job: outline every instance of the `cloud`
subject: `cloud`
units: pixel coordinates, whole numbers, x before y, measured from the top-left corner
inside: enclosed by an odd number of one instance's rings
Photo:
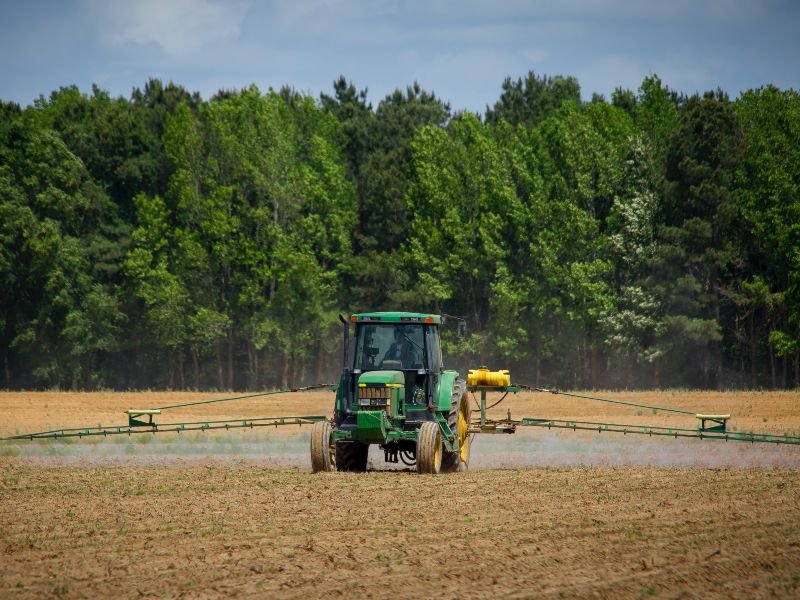
[[[3,98],[23,102],[62,85],[75,83],[85,89],[94,81],[121,95],[153,76],[170,79],[209,96],[221,88],[243,87],[254,81],[263,89],[287,84],[304,91],[330,90],[330,83],[342,72],[360,87],[368,87],[373,101],[416,80],[458,109],[482,110],[497,99],[503,78],[524,76],[530,68],[540,75],[576,75],[586,100],[596,91],[608,95],[618,85],[636,90],[647,73],[657,73],[668,86],[688,93],[721,87],[734,95],[740,90],[770,82],[786,87],[798,87],[797,57],[800,4],[795,0],[588,0],[500,0],[492,4],[481,0],[154,0],[36,0],[32,2],[7,2],[0,24],[0,76]]]
[[[689,19],[705,22],[747,21],[768,11],[770,5],[775,5],[775,0],[707,0],[700,2],[693,0],[672,0],[668,3],[661,0],[535,0],[503,0],[490,5],[484,0],[429,0],[424,3],[413,0],[399,0],[375,3],[368,0],[355,0],[352,4],[362,4],[361,10],[369,11],[375,6],[395,5],[399,13],[413,13],[439,19],[469,19],[513,21],[543,19],[594,21],[610,20],[681,21]]]
[[[97,0],[87,0],[88,13],[95,15],[101,41],[107,46],[142,45],[156,45],[169,55],[179,57],[188,55],[209,44],[234,41],[240,36],[243,23],[250,6],[250,0],[227,1],[211,0],[132,0],[108,3]]]

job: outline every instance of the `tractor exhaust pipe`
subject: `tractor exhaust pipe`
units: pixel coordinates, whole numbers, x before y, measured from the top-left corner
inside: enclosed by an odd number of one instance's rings
[[[348,371],[348,367],[347,363],[349,354],[349,323],[347,319],[341,314],[339,314],[339,320],[342,322],[344,330],[343,355],[343,371]]]
[[[348,363],[350,338],[349,329],[349,321],[341,314],[338,315],[344,329],[343,344],[343,354],[342,381],[345,385],[342,395],[344,402],[344,412],[349,415],[354,413],[351,407],[355,391],[353,391],[354,383],[350,375],[350,371]]]

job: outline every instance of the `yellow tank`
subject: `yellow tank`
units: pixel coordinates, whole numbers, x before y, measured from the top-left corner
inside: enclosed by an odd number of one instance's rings
[[[509,370],[490,371],[487,367],[480,367],[477,369],[470,369],[468,373],[467,384],[471,386],[504,387],[510,385],[510,375]]]

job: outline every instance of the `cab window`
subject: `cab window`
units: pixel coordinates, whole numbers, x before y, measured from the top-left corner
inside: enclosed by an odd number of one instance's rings
[[[424,368],[425,362],[425,345],[422,325],[412,325],[400,323],[388,323],[384,324],[362,324],[358,326],[356,334],[356,349],[353,367],[364,371],[380,369],[391,370],[407,370]]]
[[[427,349],[427,353],[429,358],[429,366],[430,370],[435,372],[440,370],[443,368],[441,351],[437,329],[436,327],[430,326],[425,326],[425,332]]]

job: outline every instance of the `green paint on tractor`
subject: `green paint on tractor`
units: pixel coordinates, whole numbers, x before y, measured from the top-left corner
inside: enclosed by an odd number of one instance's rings
[[[393,426],[388,420],[385,411],[360,410],[357,414],[356,424],[358,426],[352,434],[352,439],[368,444],[372,443],[383,444],[388,441],[388,430]]]
[[[354,314],[343,320],[344,356],[332,425],[317,425],[311,435],[320,437],[311,445],[326,456],[311,456],[314,470],[364,471],[366,467],[369,446],[377,444],[383,451],[385,461],[391,463],[402,462],[422,472],[454,471],[467,468],[469,453],[469,410],[465,382],[456,371],[445,368],[441,354],[440,331],[447,319],[439,315],[411,312],[372,312]],[[467,417],[459,420],[459,412]]]

